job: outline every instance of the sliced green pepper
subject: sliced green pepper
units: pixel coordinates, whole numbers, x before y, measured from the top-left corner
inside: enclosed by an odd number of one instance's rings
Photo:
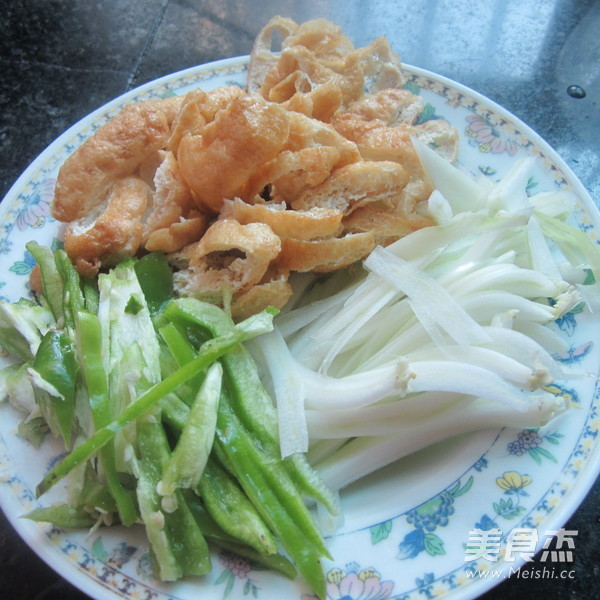
[[[174,580],[186,575],[201,575],[210,571],[211,565],[208,547],[199,527],[183,497],[176,491],[173,512],[166,511],[162,505],[161,498],[156,490],[169,455],[169,447],[162,425],[155,419],[141,419],[138,423],[138,448],[140,455],[139,465],[140,473],[138,484],[138,500],[142,516],[157,564],[161,579]]]
[[[23,516],[26,518],[34,521],[51,523],[57,527],[65,529],[86,528],[90,528],[95,524],[96,520],[90,513],[81,508],[76,508],[66,504],[57,504],[52,506],[36,509]]]
[[[177,488],[194,488],[198,485],[212,448],[215,432],[217,417],[217,409],[220,395],[222,376],[222,368],[219,362],[215,362],[209,369],[193,404],[175,447],[165,464],[161,484],[161,495],[172,496]]]
[[[267,524],[278,537],[287,552],[296,565],[300,574],[319,597],[325,598],[326,585],[321,556],[330,556],[310,514],[304,505],[298,492],[284,481],[287,473],[262,452],[256,443],[250,438],[233,413],[224,393],[219,404],[219,417],[215,445],[219,454],[226,456],[226,463],[234,469],[234,475]]]
[[[68,335],[61,331],[50,330],[42,339],[32,364],[32,369],[57,392],[58,396],[36,389],[36,397],[44,396],[44,402],[47,398],[58,425],[66,447],[70,448],[72,436],[78,368],[74,345]]]
[[[90,458],[113,439],[116,433],[133,421],[146,414],[158,405],[162,399],[175,390],[182,384],[188,381],[201,370],[205,369],[215,361],[240,343],[255,336],[272,330],[272,314],[262,313],[249,318],[236,326],[234,330],[223,336],[209,340],[199,349],[198,354],[194,359],[143,393],[123,410],[113,421],[100,428],[81,445],[74,449],[67,457],[45,476],[36,489],[36,496],[40,496],[68,474],[71,470]]]
[[[153,252],[144,256],[136,262],[134,267],[139,282],[142,289],[151,314],[154,315],[158,313],[162,305],[169,301],[173,296],[173,278],[171,268],[164,254],[157,252]]]
[[[85,300],[81,285],[81,281],[79,275],[65,251],[61,249],[54,252],[54,258],[57,270],[63,281],[63,297],[62,308],[66,326],[71,328],[75,328],[75,320],[77,312],[85,308]]]
[[[27,249],[32,255],[36,261],[40,269],[41,276],[43,287],[43,295],[51,309],[54,315],[56,322],[61,327],[64,323],[64,312],[63,308],[64,292],[64,282],[55,260],[53,251],[49,248],[44,247],[33,241],[25,244]]]
[[[222,360],[229,397],[236,415],[248,430],[252,433],[274,458],[279,458],[280,454],[277,419],[272,400],[259,378],[256,365],[248,350],[240,345],[226,354]],[[208,308],[194,298],[182,298],[173,301],[167,305],[164,311],[165,317],[194,334],[194,330],[202,330],[198,337],[222,335],[234,326],[233,321],[221,310],[215,306]],[[321,480],[317,472],[309,465],[305,456],[297,454],[284,459],[284,466],[303,494],[323,504],[330,513],[335,514],[339,513],[339,507],[334,496]]]
[[[276,553],[277,549],[276,541],[254,506],[235,481],[226,470],[221,467],[215,459],[211,458],[208,462],[199,483],[197,490],[211,516],[225,532],[258,551],[263,557]]]
[[[96,431],[101,431],[113,421],[113,416],[108,391],[108,382],[102,359],[101,327],[97,316],[81,310],[77,315],[77,336],[81,367],[88,392],[89,402],[93,420]],[[116,468],[115,449],[113,444],[106,444],[100,451],[100,457],[105,474],[108,486],[116,502],[120,519],[124,525],[132,525],[137,519],[137,512],[131,492],[125,489],[121,483]],[[87,443],[86,442],[73,451],[75,452]]]
[[[227,551],[245,558],[251,562],[279,572],[290,579],[294,579],[297,574],[295,567],[288,559],[280,554],[270,554],[265,556],[254,549],[244,544],[223,530],[212,517],[199,497],[189,492],[184,492],[184,496],[193,515],[206,538],[212,543]]]

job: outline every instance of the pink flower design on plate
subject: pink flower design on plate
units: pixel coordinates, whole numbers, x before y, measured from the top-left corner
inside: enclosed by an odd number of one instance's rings
[[[512,156],[516,155],[519,145],[515,140],[503,135],[490,121],[483,117],[478,115],[469,115],[466,119],[468,124],[465,130],[466,135],[472,139],[478,145],[481,152],[500,154],[505,152]]]
[[[358,574],[355,572],[345,573],[338,569],[334,569],[327,574],[327,600],[387,600],[391,595],[394,585],[394,581],[382,581],[378,572],[371,568],[362,570]],[[310,596],[304,595],[302,600],[312,600],[315,596]]]
[[[40,189],[36,191],[28,197],[16,220],[17,227],[21,230],[31,227],[35,228],[42,227],[45,223],[47,218],[50,214],[50,205],[53,199],[55,179],[47,179],[41,184]]]
[[[222,552],[220,555],[220,561],[232,574],[234,576],[241,579],[246,579],[251,569],[251,565],[245,559],[233,554],[226,552]]]

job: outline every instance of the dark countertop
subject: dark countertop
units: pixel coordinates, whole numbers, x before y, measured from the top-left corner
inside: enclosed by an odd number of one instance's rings
[[[0,16],[0,148],[0,197],[4,196],[17,177],[46,146],[76,121],[116,96],[152,79],[187,67],[230,56],[248,54],[255,35],[268,18],[278,13],[300,22],[320,15],[339,23],[357,46],[365,45],[380,35],[386,35],[405,63],[416,65],[459,81],[498,102],[534,129],[558,151],[600,205],[600,120],[597,113],[600,94],[600,2],[592,0],[473,0],[469,1],[387,0],[174,0],[8,0]],[[598,598],[600,542],[600,487],[598,483],[565,527],[579,531],[574,561],[575,577],[567,581],[512,578],[484,595],[485,600],[526,598],[533,600]],[[0,514],[0,588],[3,598],[29,600],[80,600],[86,597],[55,574],[24,544]],[[578,85],[586,90],[586,98],[576,99],[566,93],[569,85]]]

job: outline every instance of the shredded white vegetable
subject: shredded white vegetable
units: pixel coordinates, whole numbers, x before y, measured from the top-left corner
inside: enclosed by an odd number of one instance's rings
[[[277,408],[279,428],[281,457],[284,458],[298,452],[304,452],[308,450],[309,441],[304,409],[304,382],[296,362],[291,355],[287,346],[279,330],[275,329],[273,331],[258,337],[254,341],[254,347],[261,352],[263,359],[263,364],[268,368]]]
[[[497,183],[474,181],[417,140],[413,141],[430,183],[437,187],[428,204],[436,224],[416,231],[385,247],[378,246],[364,261],[365,271],[355,283],[345,281],[339,292],[314,300],[296,299],[296,305],[276,319],[277,331],[259,341],[275,385],[284,455],[308,448],[308,457],[334,491],[404,456],[449,437],[486,428],[542,426],[568,408],[563,398],[548,391],[547,385],[583,375],[554,360],[552,353],[565,351],[565,340],[552,327],[553,322],[581,305],[583,299],[598,297],[596,286],[589,285],[588,269],[600,276],[600,248],[581,231],[565,222],[568,213],[560,203],[572,206],[572,195],[555,191],[528,197],[527,186],[534,160],[521,160]]]
[[[455,410],[452,406],[446,411],[440,411],[416,422],[410,421],[406,427],[397,427],[393,434],[355,437],[315,465],[324,481],[332,489],[341,489],[376,470],[423,448],[454,436],[475,431],[489,429],[498,430],[501,426],[526,427],[536,427],[565,410],[564,403],[558,398],[549,394],[540,394],[530,402],[527,412],[508,411],[498,404],[481,401],[462,406]]]
[[[376,247],[366,260],[365,264],[368,269],[377,274],[406,295],[410,299],[413,310],[423,323],[424,318],[436,323],[459,345],[465,345],[485,343],[488,339],[480,325],[459,305],[445,288],[434,278],[412,266],[409,262],[400,259],[381,247]]]

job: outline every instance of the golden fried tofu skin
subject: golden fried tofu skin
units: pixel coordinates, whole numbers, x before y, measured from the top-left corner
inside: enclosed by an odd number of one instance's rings
[[[206,92],[200,89],[192,91],[186,94],[179,110],[174,120],[170,137],[166,149],[176,154],[181,138],[186,134],[196,135],[200,134],[208,123],[212,122],[219,111],[227,107],[232,100],[244,93],[241,87],[231,85]]]
[[[365,257],[374,249],[376,242],[374,234],[370,232],[351,234],[339,237],[316,240],[283,239],[281,252],[278,257],[276,264],[282,270],[304,272],[312,271],[321,273],[333,271],[348,266]]]
[[[265,223],[251,223],[243,225],[233,219],[222,219],[214,222],[199,241],[186,247],[183,252],[188,267],[175,274],[175,283],[179,292],[185,295],[198,297],[211,302],[222,303],[225,297],[246,291],[262,280],[274,259],[279,255],[281,248],[281,241]]]
[[[170,119],[173,102],[168,103],[168,110],[162,110],[160,102],[150,101],[128,106],[98,130],[70,155],[60,169],[57,179],[51,211],[53,217],[60,221],[69,222],[85,217],[104,201],[107,190],[114,180],[132,174],[151,154],[165,146],[170,134]]]
[[[112,265],[137,253],[142,238],[143,228],[142,218],[149,202],[150,190],[144,181],[135,175],[112,180],[102,205],[89,215],[87,220],[75,221],[67,225],[64,234],[64,247],[80,274],[89,277],[96,275],[101,266]]]
[[[247,193],[245,199],[250,200],[268,186],[271,199],[280,202],[291,202],[304,191],[325,181],[336,168],[361,160],[360,154],[355,144],[345,138],[329,125],[296,112],[286,111],[288,118],[288,136],[281,152],[271,160],[258,167],[248,181]]]
[[[292,288],[287,279],[287,274],[282,274],[278,278],[262,283],[256,284],[247,291],[234,296],[231,303],[230,309],[232,316],[235,320],[241,320],[249,317],[269,307],[280,309],[286,305],[292,295]]]
[[[400,61],[385,38],[380,37],[367,47],[356,49],[349,38],[344,35],[340,27],[325,19],[314,19],[298,25],[294,21],[280,17],[274,17],[265,26],[256,38],[251,55],[248,76],[248,90],[270,101],[280,103],[289,109],[328,123],[337,110],[347,106],[360,98],[366,88],[380,89],[384,87],[401,86],[405,83]],[[272,47],[276,36],[281,37],[281,49],[276,51]]]
[[[336,170],[321,184],[305,191],[292,204],[292,208],[300,210],[306,210],[316,207],[327,207],[339,210],[345,214],[349,214],[359,207],[372,202],[377,202],[390,206],[400,195],[408,181],[408,175],[406,171],[400,164],[390,161],[360,161],[342,167]]]
[[[367,160],[389,160],[401,163],[413,177],[423,177],[422,168],[411,142],[411,137],[416,137],[421,139],[450,161],[455,160],[458,149],[458,131],[444,120],[430,120],[417,125],[417,119],[423,107],[423,101],[406,90],[391,88],[381,90],[365,97],[348,108],[336,114],[332,123],[336,130],[346,138],[356,143],[362,157]]]
[[[215,214],[220,211],[224,198],[247,197],[246,187],[251,176],[259,166],[272,159],[282,150],[288,137],[289,119],[285,110],[281,106],[250,96],[240,96],[232,101],[227,109],[217,114],[213,122],[206,126],[201,135],[185,134],[180,141],[177,156],[182,174],[190,188],[200,211]]]
[[[248,204],[237,198],[233,202],[228,201],[224,212],[242,224],[255,223],[263,223],[268,225],[275,234],[281,238],[292,238],[306,240],[329,237],[335,237],[342,233],[342,220],[344,213],[339,210],[317,206],[306,210],[287,210],[285,204]]]
[[[418,137],[451,162],[457,157],[458,132],[442,119],[421,121],[425,101],[403,88],[406,81],[399,58],[383,36],[358,49],[336,24],[321,18],[299,24],[288,18],[273,17],[257,35],[250,58],[246,88],[225,86],[209,91],[195,89],[181,96],[130,104],[98,130],[69,157],[59,171],[51,213],[64,223],[65,250],[80,273],[88,277],[126,257],[157,250],[166,254],[175,270],[176,293],[198,297],[228,308],[237,320],[270,306],[283,307],[293,292],[287,278],[294,272],[329,273],[365,258],[377,244],[387,245],[410,232],[433,224],[425,203],[432,191],[411,141]]]

